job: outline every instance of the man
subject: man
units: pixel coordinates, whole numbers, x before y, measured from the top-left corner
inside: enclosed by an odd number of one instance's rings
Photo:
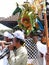
[[[33,34],[33,38],[37,46],[39,52],[43,54],[43,60],[42,58],[43,62],[43,65],[46,65],[46,61],[45,57],[47,50],[47,46],[46,45],[41,43],[42,42],[38,40],[38,36],[36,35],[34,36]],[[41,61],[41,63],[42,63],[42,62]]]
[[[24,33],[22,31],[18,30],[14,32],[13,35],[14,35],[13,42],[13,46],[17,48],[16,49],[13,53],[14,54],[10,54],[9,60],[9,64],[12,65],[27,65],[27,51],[25,47],[23,46],[24,42]]]
[[[28,64],[33,65],[40,65],[38,61],[38,50],[36,44],[33,39],[33,35],[36,35],[31,32],[28,37],[27,37],[25,46],[26,46],[28,53],[28,59],[27,64],[30,65]]]
[[[43,55],[43,65],[46,65],[46,61],[45,57],[47,52],[47,48],[46,44],[42,44],[41,41],[38,41],[37,43],[37,47],[40,53],[41,52]]]
[[[11,41],[13,37],[12,34],[6,31],[5,31],[3,36],[4,36],[4,38],[3,41],[0,41],[1,46],[2,45],[2,51],[1,51],[1,55],[4,51],[6,51],[5,49],[7,48],[8,45],[10,45],[13,42]],[[9,65],[7,58],[8,58],[8,55],[3,56],[3,58],[0,59],[0,63],[1,65]],[[12,48],[13,46],[10,46]],[[8,50],[7,51],[8,52]],[[6,45],[5,44],[6,44]],[[5,52],[6,53],[6,52]],[[4,55],[4,54],[3,55]]]
[[[5,31],[3,37],[4,35],[4,41],[9,42],[11,42],[13,38],[13,35],[9,32]]]
[[[0,42],[0,43],[2,47],[2,49],[6,47],[5,46],[10,45],[8,44],[12,43],[12,41],[13,35],[10,33],[6,31],[5,30],[3,37],[5,38],[1,41]],[[5,44],[6,44],[7,45],[5,45]]]

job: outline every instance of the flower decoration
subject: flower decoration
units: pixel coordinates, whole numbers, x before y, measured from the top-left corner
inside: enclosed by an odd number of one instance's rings
[[[21,24],[23,24],[26,28],[31,30],[31,25],[29,16],[23,16],[21,20]],[[30,28],[29,29],[29,27],[30,27]]]
[[[25,32],[27,35],[33,30],[34,30],[36,18],[35,9],[32,8],[32,4],[31,6],[30,3],[25,3],[22,5],[24,8],[22,11],[20,19],[20,22],[18,23],[21,28],[25,30]]]
[[[23,6],[21,14],[18,20],[18,24],[20,27],[20,28],[24,30],[26,35],[27,35],[33,30],[34,30],[36,18],[35,9],[36,8],[32,6],[29,2],[25,2],[22,6]]]
[[[41,2],[44,2],[44,0],[34,0],[33,4],[31,4],[28,2],[24,2],[22,6],[24,8],[20,9],[22,10],[19,16],[18,23],[18,24],[20,27],[21,28],[25,31],[26,35],[28,35],[32,30],[33,32],[36,31],[36,29],[39,29],[39,26],[37,22],[36,21],[37,15],[35,14],[38,14],[38,17],[41,13],[43,9],[45,12],[45,2],[44,4]],[[19,10],[19,9],[15,11],[16,13],[16,11],[19,12],[18,10]]]

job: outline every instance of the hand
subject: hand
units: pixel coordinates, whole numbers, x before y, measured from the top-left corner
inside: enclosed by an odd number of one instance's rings
[[[5,44],[3,44],[7,41],[0,41],[0,45],[2,46],[2,49],[5,48]]]
[[[0,50],[2,50],[2,46],[0,46]]]
[[[46,53],[46,57],[45,55],[46,61],[49,61],[49,53]]]
[[[8,46],[9,50],[13,50],[14,47],[13,44],[11,44]]]

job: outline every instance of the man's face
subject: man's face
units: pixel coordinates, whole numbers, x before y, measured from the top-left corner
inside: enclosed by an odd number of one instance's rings
[[[33,39],[37,39],[37,36],[33,36]]]
[[[38,40],[38,36],[33,36],[33,40],[36,42]]]
[[[13,46],[17,48],[19,48],[21,46],[20,42],[21,41],[16,38],[13,38]]]
[[[18,46],[18,42],[16,38],[13,38],[13,45],[17,47]]]
[[[16,40],[17,39],[13,38],[13,45],[16,46]]]

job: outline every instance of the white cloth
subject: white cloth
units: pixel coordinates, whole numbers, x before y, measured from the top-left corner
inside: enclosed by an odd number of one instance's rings
[[[11,50],[12,55],[11,53],[10,56],[9,61],[10,65],[27,65],[27,51],[25,47],[20,47],[20,48],[16,50],[16,57],[15,55]]]
[[[0,59],[0,65],[9,65],[6,55],[4,58]]]
[[[24,38],[24,33],[22,31],[18,30],[13,33],[14,37],[18,38],[22,40],[24,40],[25,36]]]
[[[28,59],[27,64],[30,65],[28,64],[33,65],[39,65],[39,63],[37,59]]]
[[[32,64],[33,60],[34,59],[28,59],[27,62],[27,64]]]
[[[47,46],[43,44],[39,41],[37,43],[37,47],[40,52],[44,55],[43,58],[43,65],[46,65],[46,61],[45,57],[47,50]]]
[[[9,38],[10,39],[14,38],[12,37],[14,36],[10,33],[6,31],[4,32],[4,36]]]
[[[4,56],[1,60],[0,58],[0,65],[9,65],[8,60],[6,55],[5,58]],[[1,55],[1,50],[0,53]]]

